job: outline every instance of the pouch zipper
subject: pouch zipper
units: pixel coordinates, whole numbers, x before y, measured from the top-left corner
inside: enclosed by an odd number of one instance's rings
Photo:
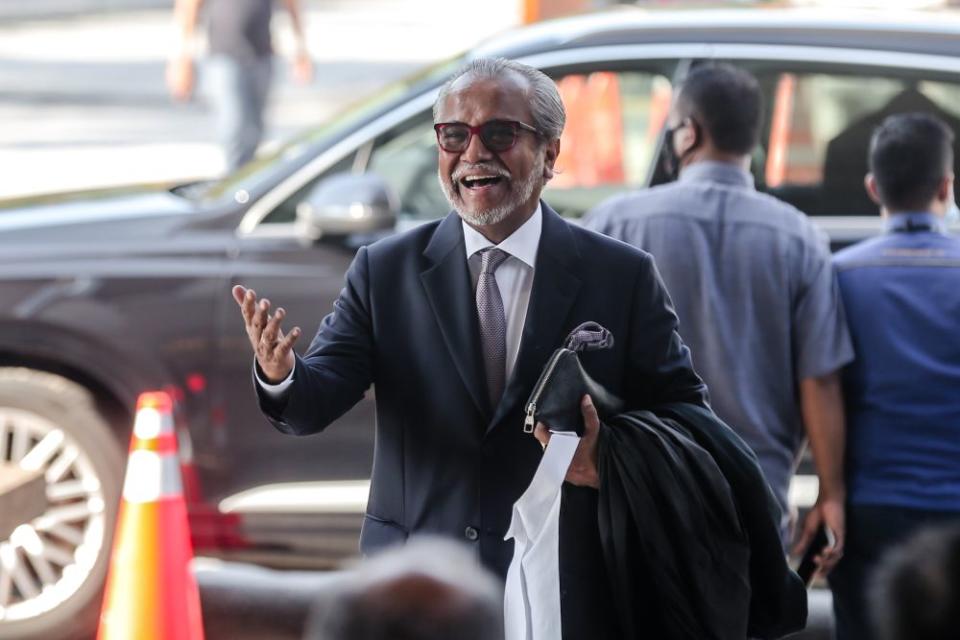
[[[561,356],[567,349],[558,349],[551,358],[547,365],[546,369],[534,390],[532,397],[526,408],[526,415],[523,429],[525,433],[531,433],[534,431],[535,421],[536,403]]]

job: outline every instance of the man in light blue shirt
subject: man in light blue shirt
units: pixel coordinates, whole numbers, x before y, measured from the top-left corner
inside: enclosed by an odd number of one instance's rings
[[[820,481],[820,494],[796,547],[804,547],[822,521],[836,534],[836,543],[826,549],[821,563],[827,571],[841,555],[843,540],[843,411],[838,372],[853,356],[826,242],[803,213],[777,199],[756,191],[749,170],[751,154],[758,141],[762,107],[759,87],[752,75],[728,65],[695,68],[683,83],[669,117],[665,146],[679,172],[678,182],[616,197],[587,214],[585,225],[652,253],[675,305],[684,339],[690,346],[695,368],[708,384],[713,410],[751,445],[785,515],[784,538],[790,528],[786,522],[788,486],[797,464],[805,430],[811,444]]]
[[[848,425],[847,464],[847,553],[831,577],[839,640],[875,638],[877,630],[869,629],[866,601],[872,573],[884,553],[926,524],[960,520],[960,239],[946,234],[942,217],[954,206],[952,132],[939,120],[925,113],[890,116],[875,132],[871,142],[866,189],[886,217],[886,234],[841,251],[835,257],[840,287],[858,359],[844,370]]]

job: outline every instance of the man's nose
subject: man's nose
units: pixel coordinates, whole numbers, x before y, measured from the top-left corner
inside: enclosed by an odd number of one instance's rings
[[[484,144],[479,134],[472,134],[467,147],[461,154],[461,159],[467,162],[474,163],[491,159],[493,155]]]

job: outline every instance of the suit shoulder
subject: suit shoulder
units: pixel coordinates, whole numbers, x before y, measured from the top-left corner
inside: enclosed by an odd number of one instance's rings
[[[419,255],[424,251],[443,219],[441,218],[389,236],[366,246],[368,254],[370,260],[375,261],[388,260],[407,255]]]

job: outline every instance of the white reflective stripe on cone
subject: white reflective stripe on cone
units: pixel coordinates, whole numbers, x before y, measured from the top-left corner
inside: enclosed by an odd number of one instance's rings
[[[138,410],[136,414],[134,426],[134,436],[140,439],[152,439],[164,434],[173,432],[173,419],[169,412],[165,411],[160,411],[151,407],[145,407]]]
[[[174,454],[162,454],[147,450],[135,450],[129,456],[123,490],[123,496],[126,501],[136,503],[154,502],[162,498],[182,497],[182,484],[178,457]]]

